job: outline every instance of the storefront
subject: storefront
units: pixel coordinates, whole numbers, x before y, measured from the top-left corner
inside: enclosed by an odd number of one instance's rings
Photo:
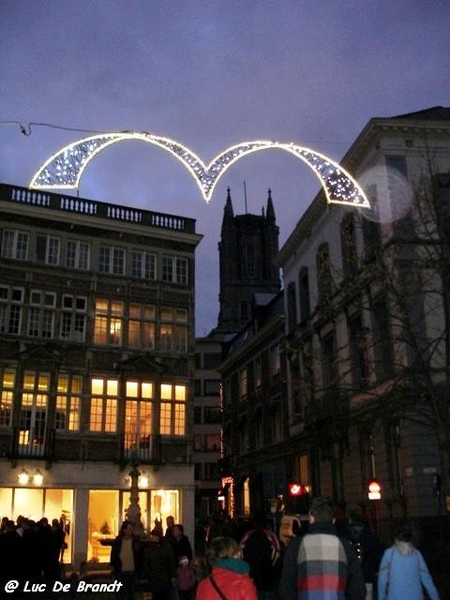
[[[16,520],[19,514],[35,521],[45,517],[50,521],[57,517],[66,534],[67,547],[63,557],[64,563],[78,568],[82,561],[109,563],[110,551],[108,541],[116,537],[130,503],[130,478],[127,471],[110,464],[74,464],[66,465],[56,464],[46,471],[45,465],[25,464],[15,467],[3,463],[0,467],[0,476],[3,484],[0,488],[0,515]],[[158,471],[142,472],[139,482],[139,504],[144,531],[150,531],[158,520],[165,530],[168,515],[173,516],[176,522],[182,522],[188,535],[193,539],[194,523],[194,487],[192,483],[191,467],[183,465],[179,467],[165,467]]]

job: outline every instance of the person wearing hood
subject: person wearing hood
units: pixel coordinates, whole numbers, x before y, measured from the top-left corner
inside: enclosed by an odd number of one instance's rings
[[[207,559],[211,566],[211,572],[209,576],[199,582],[196,593],[196,600],[257,600],[258,596],[256,588],[249,574],[250,569],[248,564],[241,559],[240,545],[232,537],[216,537],[209,544],[207,550]]]
[[[393,546],[387,549],[384,553],[381,561],[378,579],[378,600],[394,600],[406,598],[410,600],[424,600],[423,587],[431,600],[439,600],[439,596],[423,557],[419,550],[413,545],[411,528],[407,525],[402,525],[397,529],[394,537],[395,541]]]

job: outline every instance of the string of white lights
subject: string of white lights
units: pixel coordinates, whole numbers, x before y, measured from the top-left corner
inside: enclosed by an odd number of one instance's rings
[[[340,165],[324,155],[305,147],[293,144],[264,140],[244,142],[233,146],[220,153],[207,165],[192,151],[176,141],[144,132],[123,131],[96,135],[79,140],[64,147],[50,157],[40,168],[33,177],[30,184],[31,188],[45,189],[54,187],[75,189],[79,188],[81,178],[89,162],[101,151],[112,144],[125,140],[135,139],[144,141],[160,147],[169,152],[179,160],[189,171],[198,185],[203,197],[206,202],[210,201],[215,187],[223,173],[235,162],[244,156],[260,150],[274,148],[283,149],[305,162],[314,172],[320,181],[329,203],[348,204],[366,208],[371,207],[363,190],[358,184]]]

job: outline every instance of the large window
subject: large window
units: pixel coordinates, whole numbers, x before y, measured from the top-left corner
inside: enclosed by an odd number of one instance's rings
[[[132,277],[142,278],[148,280],[156,280],[156,271],[157,265],[156,254],[146,252],[132,251]]]
[[[187,259],[175,256],[163,255],[162,258],[162,280],[168,282],[180,284],[188,284],[188,263]]]
[[[248,393],[248,384],[247,371],[247,367],[243,367],[243,368],[239,370],[239,395],[241,399],[246,397]]]
[[[0,333],[14,334],[17,335],[21,333],[21,324],[23,304],[24,292],[23,288],[11,288],[8,286],[0,286]]]
[[[310,297],[309,280],[309,276],[308,267],[301,267],[299,274],[299,293],[300,315],[300,320],[302,324],[309,319],[310,315]]]
[[[167,383],[161,383],[160,433],[164,435],[185,435],[186,429],[186,411],[187,389],[185,385],[179,385]]]
[[[0,427],[3,426],[8,427],[11,425],[13,402],[13,393],[15,382],[15,371],[11,370],[6,370],[0,373]]]
[[[85,340],[87,302],[87,298],[82,296],[76,296],[65,294],[62,298],[62,306],[60,332],[60,337],[63,339],[81,342]]]
[[[188,344],[188,329],[187,325],[188,315],[187,309],[167,307],[161,307],[160,318],[160,350],[170,350],[182,352],[186,352]]]
[[[19,445],[21,454],[32,455],[40,455],[44,453],[45,437],[47,421],[48,400],[50,387],[50,375],[46,373],[30,372],[25,372],[23,380],[23,388],[21,396],[21,406],[19,422]]]
[[[281,369],[281,351],[278,343],[270,348],[270,373],[271,377],[274,377],[280,373]]]
[[[66,263],[66,267],[74,269],[88,270],[90,265],[90,247],[89,243],[76,240],[68,240],[67,244]]]
[[[15,230],[4,230],[2,236],[2,257],[23,260],[27,260],[28,244],[28,233]]]
[[[130,381],[126,381],[125,429],[125,452],[131,455],[134,454],[139,457],[150,455],[151,451],[151,441],[153,410],[153,382]]]
[[[150,305],[133,304],[135,303],[129,305],[128,336],[128,345],[130,346],[144,348],[155,348],[155,306]]]
[[[117,429],[117,414],[118,392],[118,380],[97,378],[93,378],[91,382],[91,402],[89,430],[95,432],[115,432]]]
[[[357,244],[356,240],[355,221],[354,214],[350,213],[351,214],[346,214],[341,223],[341,228],[340,232],[341,236],[341,248],[343,265],[344,277],[352,277],[357,271],[358,267]]]
[[[95,301],[95,314],[94,337],[94,343],[98,344],[113,345],[118,346],[122,344],[123,320],[123,314],[124,308],[123,303],[104,299],[99,299]]]
[[[58,377],[57,384],[56,409],[55,422],[55,429],[62,431],[79,431],[80,427],[81,394],[82,392],[82,378],[76,376],[62,375]]]
[[[28,325],[28,335],[33,337],[54,338],[55,309],[56,299],[56,294],[52,292],[46,292],[38,290],[31,290],[30,301]]]
[[[100,246],[99,255],[99,272],[117,275],[124,275],[125,269],[125,251],[124,249],[111,246]]]
[[[332,286],[331,263],[328,243],[324,242],[319,246],[316,257],[317,277],[317,281],[319,296],[319,301],[323,301],[329,298],[332,292]]]

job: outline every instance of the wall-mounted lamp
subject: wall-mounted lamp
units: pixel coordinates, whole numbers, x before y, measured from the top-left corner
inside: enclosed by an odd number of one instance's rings
[[[144,473],[142,474],[140,474],[138,480],[138,485],[140,489],[143,489],[148,488],[149,482],[148,476]]]
[[[38,468],[33,476],[33,484],[36,486],[42,486],[44,478],[43,475],[39,469]]]
[[[23,470],[18,474],[18,481],[20,485],[24,485],[28,484],[30,477],[28,473],[25,469],[21,469]]]

